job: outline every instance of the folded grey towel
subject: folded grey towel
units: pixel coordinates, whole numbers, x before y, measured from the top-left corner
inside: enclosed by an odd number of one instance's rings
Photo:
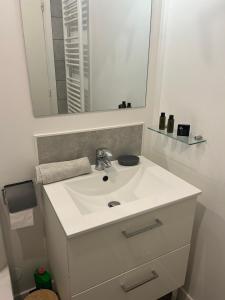
[[[90,163],[88,157],[83,157],[85,158],[75,159],[77,160],[58,162],[54,163],[42,164],[36,167],[36,183],[43,184],[47,184],[63,180],[81,175],[91,173],[92,171]]]

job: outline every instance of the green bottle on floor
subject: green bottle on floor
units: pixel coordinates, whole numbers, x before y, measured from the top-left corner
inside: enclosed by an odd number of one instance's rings
[[[51,275],[44,267],[40,267],[35,271],[34,276],[36,287],[38,289],[52,289],[52,280]]]

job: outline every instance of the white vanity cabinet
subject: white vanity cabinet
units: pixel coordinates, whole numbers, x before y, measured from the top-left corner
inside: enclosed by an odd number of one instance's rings
[[[67,236],[46,193],[45,196],[45,218],[48,253],[51,271],[61,300],[126,300],[155,300],[168,293],[180,287],[184,284],[189,253],[193,222],[197,196],[172,203],[168,205],[119,221],[72,236]]]

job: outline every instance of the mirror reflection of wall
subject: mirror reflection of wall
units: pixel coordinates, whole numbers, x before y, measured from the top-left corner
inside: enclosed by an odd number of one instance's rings
[[[97,111],[118,109],[119,105],[124,101],[130,103],[128,107],[145,107],[146,87],[148,68],[149,43],[151,12],[151,1],[147,0],[34,0],[21,0],[21,7],[28,69],[30,81],[30,88],[33,105],[34,115],[39,116]]]

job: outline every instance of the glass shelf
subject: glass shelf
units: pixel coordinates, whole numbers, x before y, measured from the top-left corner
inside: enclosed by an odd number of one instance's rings
[[[163,135],[173,139],[179,141],[188,145],[193,145],[202,143],[206,142],[206,139],[203,138],[197,139],[193,136],[185,137],[187,136],[177,136],[177,134],[175,133],[167,133],[167,131],[165,130],[160,130],[152,127],[148,127],[148,129],[152,131]]]

